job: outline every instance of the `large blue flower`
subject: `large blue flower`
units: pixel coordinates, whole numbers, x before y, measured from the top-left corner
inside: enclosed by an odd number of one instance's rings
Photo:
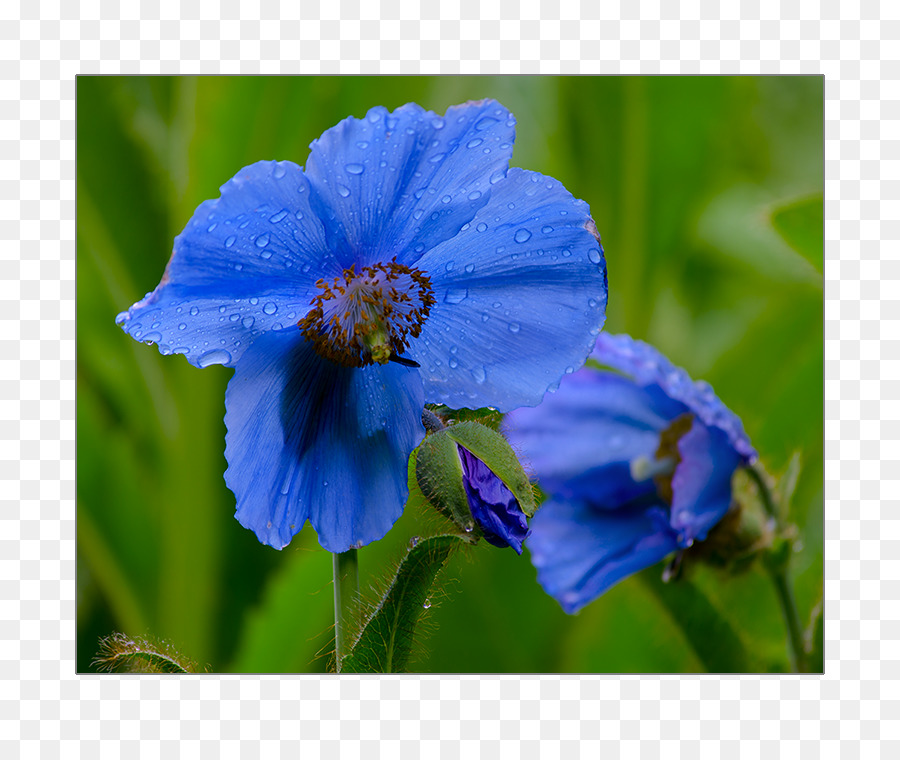
[[[504,421],[506,435],[528,460],[549,498],[532,519],[532,534],[527,543],[541,586],[572,614],[629,575],[704,537],[728,511],[731,503],[731,479],[736,468],[757,458],[738,417],[725,407],[705,382],[695,382],[650,346],[624,335],[600,334],[592,358],[616,372],[587,367],[562,380],[558,392],[548,395],[539,407],[512,412]]]
[[[221,198],[202,203],[175,242],[172,258],[158,287],[116,320],[134,339],[157,344],[163,354],[181,353],[198,368],[218,364],[236,368],[226,394],[226,482],[237,498],[237,519],[266,543],[281,549],[310,519],[324,548],[337,552],[381,538],[401,514],[406,495],[406,460],[423,436],[421,413],[425,401],[456,406],[494,406],[501,410],[536,404],[564,373],[582,364],[605,317],[606,279],[602,250],[586,203],[572,197],[555,179],[508,167],[516,121],[494,100],[455,105],[442,117],[409,103],[393,112],[374,107],[363,119],[347,118],[313,142],[305,169],[290,162],[260,162],[244,168],[221,188]]]

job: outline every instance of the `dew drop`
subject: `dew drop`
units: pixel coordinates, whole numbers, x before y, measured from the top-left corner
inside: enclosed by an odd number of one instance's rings
[[[368,149],[369,145],[368,141],[358,141],[356,144],[357,147],[363,150]]]
[[[186,329],[187,325],[185,323],[180,323],[178,326],[179,331],[180,330],[182,330]]]
[[[429,609],[431,607],[431,603],[430,600],[426,599],[423,604],[423,608],[425,609]]]
[[[142,339],[145,343],[149,344],[158,343],[162,340],[162,335],[158,332],[151,332],[144,335]]]
[[[207,231],[208,232],[212,232],[216,229],[217,225],[215,222],[208,226]]]
[[[225,247],[228,248],[232,247],[236,241],[236,237],[232,235],[232,236],[227,237],[225,241]]]
[[[246,329],[250,329],[253,325],[256,319],[252,316],[246,316],[242,321],[242,326]]]
[[[467,195],[468,200],[473,201],[479,199],[482,195],[481,191],[476,190],[471,192]]]
[[[476,121],[475,128],[478,131],[483,131],[489,128],[498,122],[498,120],[492,117],[484,117],[477,122]]]
[[[487,230],[487,226],[485,223],[481,222],[476,226],[476,230],[479,232],[483,232]]]
[[[546,225],[542,227],[541,232],[545,234],[549,234],[553,231],[553,227],[549,225]]]
[[[244,229],[249,225],[250,221],[249,219],[248,219],[239,224],[239,229]]]
[[[257,297],[252,297],[248,300],[251,305],[255,305],[258,304],[259,300]]]
[[[345,198],[349,196],[351,192],[349,188],[341,184],[337,184],[337,190],[340,196]]]
[[[466,148],[473,148],[478,146],[483,143],[483,138],[474,138],[466,144]]]
[[[278,223],[287,217],[289,212],[285,209],[283,209],[270,217],[269,221],[272,223]]]
[[[602,262],[602,256],[599,250],[595,248],[591,248],[588,253],[589,260],[593,263],[598,264]]]
[[[448,362],[449,368],[454,369],[458,367],[458,361],[455,357],[451,357]]]
[[[410,538],[408,545],[410,549],[414,548],[419,542],[420,541],[420,537],[418,536],[414,536]]]
[[[430,163],[437,163],[441,161],[446,157],[446,153],[441,152],[432,156],[429,160]]]
[[[273,177],[276,179],[280,179],[284,177],[286,172],[285,168],[281,164],[276,164],[273,169]]]
[[[514,240],[518,243],[525,243],[533,236],[529,230],[521,228],[514,234]]]
[[[518,323],[512,322],[508,324],[508,330],[513,333],[518,333],[520,330],[520,326]]]
[[[270,239],[268,234],[265,233],[256,238],[255,243],[257,247],[262,248],[268,245]]]
[[[277,311],[277,305],[273,302],[267,302],[263,308],[263,312],[268,315],[274,315]]]
[[[229,320],[232,322],[237,322],[240,318],[240,314],[238,313],[234,313],[230,315]]]
[[[451,202],[452,198],[450,195],[444,195],[441,199],[441,203],[447,204]]]
[[[477,366],[470,371],[476,383],[481,384],[485,382],[486,378],[486,372],[483,366]]]
[[[490,318],[489,314],[486,312],[482,312],[481,318],[483,322],[487,322]]]
[[[468,298],[468,290],[465,288],[452,288],[448,289],[444,297],[444,303],[457,304]]]
[[[128,317],[128,312],[122,312],[117,315],[114,322],[118,325],[122,325],[126,321]]]
[[[364,172],[365,168],[362,164],[356,163],[351,163],[344,166],[345,167],[346,172],[352,175],[360,175]]]
[[[190,309],[190,315],[193,316],[197,316],[199,313],[199,308],[196,306],[192,306]]]
[[[204,353],[198,360],[198,366],[203,368],[217,364],[226,364],[231,361],[231,356],[227,351],[220,349],[217,349]]]
[[[470,263],[465,266],[465,272],[470,273],[474,272],[475,268],[475,264],[474,263]]]
[[[448,273],[449,272],[454,270],[456,266],[454,261],[450,260],[445,265],[445,269]]]
[[[243,265],[239,263],[235,263],[234,267],[236,271],[240,271],[243,269]]]

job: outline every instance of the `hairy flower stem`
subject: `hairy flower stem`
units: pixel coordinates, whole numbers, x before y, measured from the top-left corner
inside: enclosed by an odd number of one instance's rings
[[[335,671],[341,673],[341,661],[349,652],[351,642],[348,633],[358,630],[360,613],[359,600],[359,579],[357,549],[351,549],[345,552],[333,554],[334,601],[335,619]]]
[[[765,565],[774,586],[786,625],[790,647],[791,663],[794,672],[808,672],[806,653],[803,638],[802,627],[792,588],[789,581],[788,572],[790,557],[793,551],[793,539],[785,529],[784,518],[786,510],[785,505],[777,506],[765,478],[761,472],[754,467],[748,467],[746,471],[756,485],[761,500],[766,511],[776,524],[776,539],[766,558]]]

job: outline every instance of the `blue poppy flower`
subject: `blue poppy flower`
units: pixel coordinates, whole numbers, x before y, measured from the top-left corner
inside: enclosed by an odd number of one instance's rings
[[[400,515],[407,495],[407,458],[423,437],[421,415],[424,402],[509,409],[539,402],[545,390],[585,360],[605,315],[606,279],[602,249],[586,203],[572,197],[558,181],[509,166],[516,121],[500,104],[488,100],[451,107],[443,118],[412,103],[391,112],[376,106],[363,119],[347,118],[313,142],[305,169],[288,161],[255,163],[222,186],[220,198],[202,203],[175,242],[173,253],[159,287],[116,319],[132,338],[157,345],[162,354],[182,354],[197,368],[220,363],[235,370],[226,392],[226,483],[236,496],[236,518],[263,542],[280,549],[310,520],[324,548],[337,553],[382,538]]]
[[[532,534],[527,543],[542,587],[572,614],[624,578],[705,537],[731,507],[731,478],[737,467],[751,463],[757,457],[738,417],[725,407],[705,382],[695,382],[650,346],[625,335],[600,334],[591,357],[614,372],[587,367],[562,380],[558,392],[548,395],[540,407],[520,409],[507,416],[503,431],[528,460],[549,498],[532,519]]]
[[[488,465],[461,445],[456,445],[462,466],[464,488],[472,516],[484,535],[485,540],[495,546],[502,548],[508,546],[512,547],[516,553],[521,554],[523,542],[529,533],[526,516],[513,493],[491,469]]]

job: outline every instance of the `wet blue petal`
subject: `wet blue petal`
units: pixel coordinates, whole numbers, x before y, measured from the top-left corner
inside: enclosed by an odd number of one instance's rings
[[[532,519],[532,533],[526,543],[537,571],[538,581],[547,593],[555,598],[567,613],[574,613],[624,578],[661,560],[677,548],[674,534],[668,527],[662,505],[643,506],[612,511],[600,510],[583,501],[551,499],[540,508]]]
[[[673,500],[671,512],[671,523],[674,530],[680,534],[685,542],[705,539],[708,531],[722,519],[731,505],[731,481],[735,470],[743,461],[722,430],[695,421],[690,431],[679,440],[678,447],[681,460],[675,471],[672,481]]]
[[[683,369],[677,367],[652,346],[625,335],[612,335],[604,333],[599,336],[592,356],[601,363],[632,376],[637,383],[643,386],[657,385],[670,397],[685,404],[708,426],[716,427],[724,432],[733,446],[743,457],[746,462],[754,462],[758,455],[745,433],[740,419],[720,401],[708,384],[702,381],[694,382]]]
[[[493,406],[503,411],[538,403],[547,389],[556,385],[561,375],[581,367],[604,320],[607,290],[604,259],[586,203],[572,197],[558,181],[533,173],[512,168],[506,178],[494,184],[490,201],[458,235],[427,252],[415,265],[430,276],[436,301],[419,337],[408,353],[425,368],[426,400],[456,407]]]
[[[442,117],[411,103],[389,113],[383,106],[371,109],[364,119],[347,118],[313,142],[305,171],[315,191],[314,205],[327,226],[330,248],[339,254],[345,266],[386,261],[396,255],[399,263],[412,265],[423,251],[456,234],[488,200],[492,181],[504,177],[512,151],[515,120],[497,101],[487,100],[454,106]]]
[[[184,353],[191,364],[202,367],[214,364],[233,366],[256,338],[264,332],[294,324],[307,313],[317,278],[339,272],[335,258],[326,251],[323,227],[310,208],[308,184],[299,166],[288,162],[260,162],[244,168],[221,188],[221,198],[202,203],[175,242],[173,255],[158,287],[116,320],[134,339],[156,343],[163,354]]]
[[[505,417],[502,431],[538,477],[541,487],[552,493],[574,493],[573,488],[592,487],[594,481],[601,487],[606,475],[598,471],[596,478],[583,475],[615,463],[621,463],[627,471],[629,462],[639,457],[652,458],[659,445],[659,433],[676,417],[686,411],[685,405],[669,399],[656,387],[642,388],[626,377],[588,367],[563,378],[557,391],[546,395],[538,407],[516,409]]]
[[[226,482],[236,496],[238,521],[255,532],[260,541],[282,549],[309,519],[318,533],[320,544],[329,551],[339,552],[380,539],[400,516],[407,496],[407,459],[424,435],[421,423],[422,395],[421,382],[416,372],[398,365],[376,366],[359,369],[339,367],[318,357],[296,329],[262,335],[244,355],[226,392]]]
[[[513,493],[484,462],[463,447],[458,445],[458,449],[463,469],[463,484],[473,517],[483,532],[485,540],[495,546],[502,547],[510,546],[520,555],[522,551],[522,543],[529,533],[526,517]]]

